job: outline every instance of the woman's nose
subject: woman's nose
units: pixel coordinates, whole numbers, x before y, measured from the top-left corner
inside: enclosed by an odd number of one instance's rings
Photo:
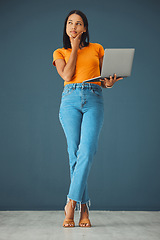
[[[76,24],[73,24],[72,27],[72,29],[76,29]]]

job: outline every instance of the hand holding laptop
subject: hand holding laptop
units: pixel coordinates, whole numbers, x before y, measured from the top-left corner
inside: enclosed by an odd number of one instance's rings
[[[88,82],[94,82],[101,81],[102,84],[104,88],[108,88],[112,87],[115,82],[119,80],[127,77],[131,75],[132,66],[134,55],[135,50],[134,48],[126,49],[128,48],[124,49],[105,49],[105,51],[102,66],[101,76],[96,77],[89,79],[83,81],[83,83]]]
[[[105,88],[111,88],[114,84],[116,82],[119,80],[124,79],[121,77],[116,78],[116,74],[114,74],[114,78],[113,79],[111,75],[110,78],[111,79],[106,78],[102,79],[100,79],[102,87]]]

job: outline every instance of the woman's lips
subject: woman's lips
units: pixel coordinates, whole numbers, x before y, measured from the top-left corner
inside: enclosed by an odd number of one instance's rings
[[[72,31],[70,32],[76,34],[78,32],[74,31]]]

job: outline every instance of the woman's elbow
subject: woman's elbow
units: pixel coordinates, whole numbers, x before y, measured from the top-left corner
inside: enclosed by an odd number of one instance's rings
[[[61,74],[60,74],[64,81],[68,82],[71,81],[74,74],[73,74],[69,71],[62,71]]]
[[[67,75],[63,75],[62,78],[67,82],[71,81],[72,79],[72,77]]]

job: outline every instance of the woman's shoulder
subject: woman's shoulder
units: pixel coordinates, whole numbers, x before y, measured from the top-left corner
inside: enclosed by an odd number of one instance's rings
[[[64,53],[66,49],[64,48],[58,48],[54,50],[54,53]]]
[[[98,50],[104,47],[99,43],[89,43],[89,46]]]
[[[90,41],[89,45],[97,47],[103,46],[99,43],[91,43]]]
[[[103,57],[104,55],[104,49],[102,45],[98,43],[90,43],[90,48],[91,50],[96,52],[97,53],[98,53],[99,58]]]
[[[60,59],[65,59],[68,54],[69,54],[69,50],[64,48],[60,48],[56,49],[53,53],[53,64],[55,67],[55,60]]]
[[[65,49],[64,47],[62,48],[58,48],[53,52],[53,56],[54,58],[61,57],[63,58],[69,54],[71,50],[69,49]]]

